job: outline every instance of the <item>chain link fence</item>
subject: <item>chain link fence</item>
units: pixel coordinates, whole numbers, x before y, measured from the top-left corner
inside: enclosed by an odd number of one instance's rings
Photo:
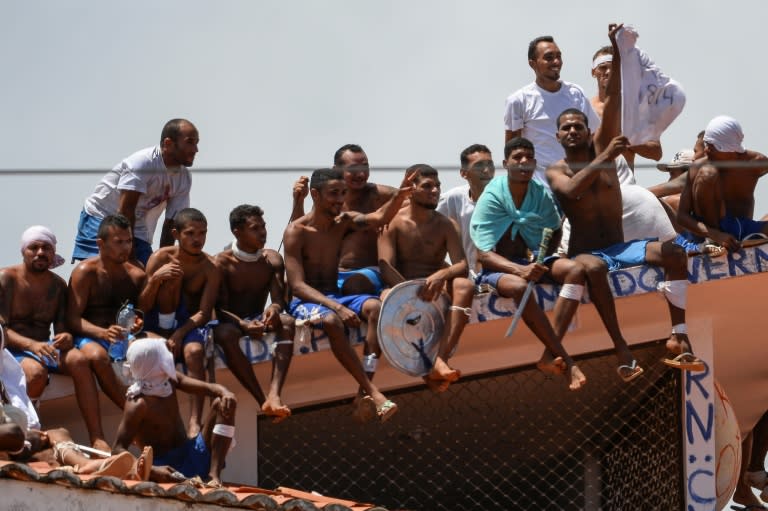
[[[576,360],[588,379],[587,386],[578,392],[570,392],[562,379],[547,377],[531,366],[463,378],[443,394],[433,394],[422,385],[387,394],[398,403],[399,411],[389,423],[360,425],[351,418],[351,399],[293,411],[292,417],[278,426],[260,418],[258,459],[261,488],[285,486],[383,506],[391,510],[575,510],[683,509],[680,374],[659,363],[665,351],[663,343],[653,342],[632,350],[646,373],[631,383],[623,383],[616,374],[616,357],[608,352]]]

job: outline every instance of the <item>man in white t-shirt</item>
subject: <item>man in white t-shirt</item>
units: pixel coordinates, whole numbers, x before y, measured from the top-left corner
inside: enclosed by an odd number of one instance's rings
[[[474,144],[463,150],[460,156],[461,165],[460,174],[466,180],[467,184],[455,187],[442,194],[437,205],[437,211],[450,218],[457,224],[461,237],[470,273],[479,274],[480,269],[477,262],[477,250],[471,238],[469,229],[471,217],[477,200],[487,184],[494,177],[495,171],[491,152],[486,145]]]
[[[162,129],[160,145],[143,149],[124,159],[102,178],[94,191],[86,200],[80,217],[72,260],[81,260],[98,255],[96,236],[101,219],[109,215],[119,213],[130,219],[134,240],[134,253],[136,258],[145,265],[152,251],[151,245],[160,215],[165,210],[165,220],[161,230],[160,246],[173,245],[173,238],[170,233],[175,213],[189,206],[189,194],[191,186],[191,176],[187,167],[191,166],[198,151],[199,135],[195,125],[184,119],[171,119]]]
[[[522,135],[534,144],[537,160],[536,179],[549,189],[549,185],[545,176],[545,171],[548,166],[564,157],[564,151],[555,138],[557,130],[556,119],[566,109],[575,108],[584,113],[588,120],[589,127],[593,133],[601,122],[580,86],[559,79],[562,65],[562,53],[551,36],[540,36],[530,42],[528,52],[528,62],[535,74],[535,81],[511,94],[506,101],[504,121],[505,125],[505,142]]]

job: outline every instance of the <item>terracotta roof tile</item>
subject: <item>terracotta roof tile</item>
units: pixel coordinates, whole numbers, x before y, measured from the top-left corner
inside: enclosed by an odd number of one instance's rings
[[[281,487],[274,491],[233,483],[217,489],[198,488],[188,483],[159,483],[125,480],[109,476],[78,475],[59,467],[55,467],[43,462],[22,463],[5,461],[0,461],[0,479],[51,484],[59,486],[96,491],[104,491],[145,498],[168,498],[186,502],[206,503],[221,506],[268,511],[288,510],[303,511],[319,510],[338,511],[364,511],[368,510],[387,511],[369,504],[334,498],[285,487]]]

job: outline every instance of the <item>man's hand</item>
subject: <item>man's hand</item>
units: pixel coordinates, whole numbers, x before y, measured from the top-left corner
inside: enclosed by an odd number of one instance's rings
[[[260,339],[266,330],[265,323],[258,320],[242,320],[239,325],[241,330],[247,335],[253,339]]]
[[[181,354],[183,339],[180,338],[180,334],[178,334],[178,329],[166,340],[166,345],[173,355],[175,359],[179,358]]]
[[[221,387],[219,398],[221,403],[221,413],[224,418],[231,418],[236,410],[236,398],[234,394],[223,387]]]
[[[107,328],[102,330],[101,338],[111,343],[124,339],[127,333],[123,328],[117,325],[113,324]]]
[[[281,309],[279,305],[275,304],[270,304],[270,306],[265,310],[263,318],[263,322],[265,326],[265,332],[278,331],[280,328],[280,313]]]
[[[730,252],[737,251],[741,248],[741,244],[735,237],[728,233],[719,231],[713,231],[709,233],[709,237],[714,241],[724,247]]]
[[[65,351],[73,347],[73,336],[69,333],[64,332],[54,335],[52,344],[56,349],[60,350]]]
[[[419,297],[423,300],[429,302],[437,299],[443,290],[445,285],[445,279],[439,274],[436,273],[429,276],[419,292]]]
[[[611,43],[615,49],[617,45],[616,37],[620,29],[623,28],[623,23],[617,24],[613,23],[608,25],[608,36]]]
[[[301,176],[293,185],[293,201],[303,201],[307,196],[309,192],[309,177],[305,176]]]
[[[351,310],[346,307],[339,305],[335,312],[340,318],[345,325],[352,328],[360,327],[360,318]]]
[[[152,276],[163,282],[176,279],[181,279],[183,276],[183,271],[178,260],[173,256],[170,261],[159,268]]]
[[[627,137],[623,135],[618,135],[612,139],[607,148],[603,151],[602,156],[604,156],[606,160],[613,160],[620,155],[626,151],[629,147],[630,143]]]
[[[48,358],[53,360],[57,363],[59,363],[59,359],[58,354],[54,345],[47,342],[35,342],[30,347],[28,351],[32,353],[36,356],[41,359]],[[71,337],[70,340],[71,343]]]
[[[548,267],[542,264],[536,263],[531,263],[523,268],[519,276],[530,282],[538,282],[546,273],[549,269]]]

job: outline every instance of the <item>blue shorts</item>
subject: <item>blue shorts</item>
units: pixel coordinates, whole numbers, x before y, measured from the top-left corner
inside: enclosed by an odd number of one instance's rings
[[[303,301],[295,297],[289,305],[288,310],[289,314],[295,318],[301,320],[308,319],[316,315],[323,317],[330,313],[335,312],[323,305]],[[365,302],[371,299],[379,300],[378,296],[366,294],[341,296],[334,294],[326,294],[327,297],[339,303],[359,315]]]
[[[380,293],[384,288],[384,284],[381,278],[379,267],[367,267],[346,271],[339,271],[337,285],[339,289],[342,289],[345,282],[351,277],[355,275],[362,275],[365,277],[374,285],[375,293]]]
[[[611,271],[645,264],[646,252],[647,243],[655,240],[651,239],[644,239],[614,244],[601,250],[596,250],[589,252],[593,255],[602,259],[608,266],[609,271]]]
[[[109,341],[102,339],[98,338],[78,337],[74,337],[74,345],[77,349],[81,349],[87,344],[93,342],[97,343],[101,346],[108,352],[111,344]]]
[[[53,359],[47,356],[42,358],[29,351],[23,350],[19,350],[8,347],[8,351],[13,355],[17,362],[21,363],[25,359],[30,359],[34,360],[44,367],[50,373],[60,373],[59,364]]]
[[[510,274],[503,272],[495,272],[483,269],[476,279],[475,285],[480,285],[484,284],[492,286],[493,288],[497,288],[500,278]],[[527,258],[515,257],[508,260],[514,263],[521,265],[527,265],[532,263]],[[550,265],[561,256],[551,255],[545,257],[542,263],[547,266],[552,266]]]
[[[77,260],[82,260],[99,255],[99,251],[97,243],[97,238],[98,230],[103,219],[92,216],[82,210],[79,219],[72,257],[72,264]],[[146,266],[148,259],[152,252],[151,245],[146,241],[137,238],[133,238],[135,257]]]
[[[193,328],[184,337],[182,345],[184,346],[194,342],[204,344],[209,330],[208,324],[204,326]],[[159,328],[159,316],[158,309],[154,308],[145,316],[145,330],[157,332]],[[191,316],[182,298],[175,313],[176,322],[174,330],[185,323]]]
[[[719,229],[730,234],[740,241],[753,234],[762,233],[768,223],[764,221],[757,221],[742,217],[736,217],[731,215],[727,215],[719,221]]]
[[[202,431],[194,438],[188,439],[180,446],[162,455],[154,455],[153,466],[170,466],[188,478],[198,476],[207,481],[210,469],[211,459],[211,455],[205,443]]]

